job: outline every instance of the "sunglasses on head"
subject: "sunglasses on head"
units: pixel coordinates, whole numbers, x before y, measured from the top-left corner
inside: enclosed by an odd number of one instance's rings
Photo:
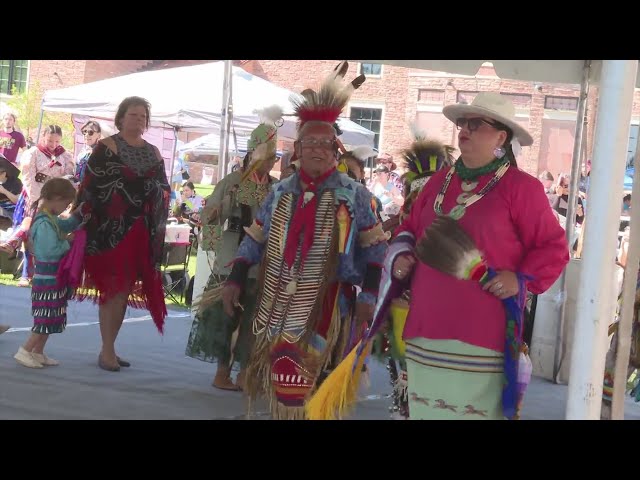
[[[93,133],[97,133],[93,130],[83,130],[82,133],[84,135],[91,136],[95,134]]]
[[[461,117],[456,120],[456,126],[459,130],[465,127],[471,132],[475,131],[484,123],[490,126],[496,128],[500,130],[501,124],[497,122],[490,121],[480,117],[476,117],[470,118]]]

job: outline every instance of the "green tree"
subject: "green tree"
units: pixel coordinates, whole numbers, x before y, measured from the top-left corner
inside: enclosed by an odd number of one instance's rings
[[[6,101],[7,104],[17,116],[17,125],[25,137],[30,137],[35,141],[37,137],[37,131],[40,118],[41,104],[43,96],[43,91],[40,83],[37,81],[25,91],[20,93],[14,86],[12,89],[12,97]],[[62,129],[63,133],[62,144],[66,150],[73,152],[74,148],[74,134],[75,130],[71,115],[57,112],[44,112],[42,124],[42,129],[48,125],[59,125]]]

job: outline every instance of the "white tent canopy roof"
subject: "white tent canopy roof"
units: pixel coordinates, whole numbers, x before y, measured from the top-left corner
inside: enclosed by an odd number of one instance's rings
[[[555,83],[575,84],[580,85],[582,81],[583,69],[585,60],[353,60],[360,62],[385,64],[409,68],[413,68],[444,72],[454,74],[474,76],[485,62],[492,63],[499,77],[508,79]],[[592,60],[590,81],[595,84],[599,83],[602,60]],[[640,89],[640,75],[635,86]]]
[[[144,97],[151,103],[152,125],[176,127],[180,130],[207,133],[219,133],[222,107],[224,63],[220,61],[192,66],[137,73],[46,92],[43,99],[42,110],[68,113],[96,118],[113,119],[119,104],[125,97],[136,95]],[[285,114],[292,114],[292,108],[289,97],[293,92],[275,85],[238,67],[232,67],[233,125],[238,135],[248,135],[260,122],[254,111],[275,104],[280,105]],[[340,125],[344,132],[342,143],[353,145],[373,145],[375,134],[348,119],[342,119]],[[279,131],[282,138],[295,138],[295,117],[285,116],[285,123]]]

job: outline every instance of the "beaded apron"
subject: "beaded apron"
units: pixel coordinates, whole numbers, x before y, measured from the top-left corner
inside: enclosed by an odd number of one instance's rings
[[[295,198],[291,193],[284,194],[280,199],[273,213],[262,269],[261,291],[253,324],[253,332],[256,336],[256,344],[247,376],[255,382],[253,388],[249,385],[249,394],[252,398],[262,389],[269,397],[274,418],[304,418],[304,403],[313,389],[322,370],[330,359],[331,354],[340,334],[341,318],[332,304],[329,313],[325,310],[328,298],[337,298],[337,292],[331,286],[333,279],[332,267],[337,263],[337,229],[335,195],[334,190],[326,190],[319,194],[316,214],[315,239],[304,263],[300,267],[299,254],[291,270],[285,265],[284,254],[288,226],[293,214]],[[326,326],[321,325],[328,315],[332,316]]]

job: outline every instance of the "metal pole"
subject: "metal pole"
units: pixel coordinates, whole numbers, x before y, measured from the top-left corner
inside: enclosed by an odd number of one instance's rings
[[[218,159],[218,181],[225,177],[228,151],[229,130],[230,122],[230,107],[231,94],[230,94],[232,75],[232,60],[225,60],[224,67],[223,96],[223,101],[220,125],[220,145]]]
[[[629,241],[622,292],[622,303],[618,329],[614,379],[611,412],[611,420],[624,420],[624,396],[626,389],[627,377],[631,343],[631,339],[638,270],[640,265],[640,190],[637,195],[632,195],[632,200]],[[640,186],[640,142],[636,142],[636,147],[634,157],[634,175],[633,186]]]
[[[582,273],[579,280],[579,293],[576,303],[576,317],[566,411],[566,419],[600,419],[605,358],[608,335],[607,330],[614,308],[614,296],[612,291],[620,208],[620,199],[616,192],[622,192],[634,92],[638,60],[603,60],[602,65],[598,118],[596,124],[591,184],[589,191],[589,224],[598,227],[585,229],[584,254],[582,260]]]
[[[178,130],[177,126],[173,126],[174,138],[174,142],[171,160],[170,161],[170,170],[168,176],[170,180],[168,184],[173,185],[173,174],[175,162],[175,158],[177,149],[178,134]]]
[[[589,80],[590,76],[591,60],[585,60],[576,121],[576,127],[572,160],[571,179],[565,228],[566,236],[569,246],[571,252],[573,248],[572,238],[575,227],[575,217],[578,194],[578,179],[580,171],[581,161],[581,155],[584,144],[583,139],[584,125],[589,89]],[[566,312],[566,269],[561,273],[560,291],[562,294],[562,300],[560,308],[560,314],[557,329],[556,341],[554,353],[554,362],[553,379],[555,383],[560,382],[558,378],[565,352],[564,329],[564,323]]]

